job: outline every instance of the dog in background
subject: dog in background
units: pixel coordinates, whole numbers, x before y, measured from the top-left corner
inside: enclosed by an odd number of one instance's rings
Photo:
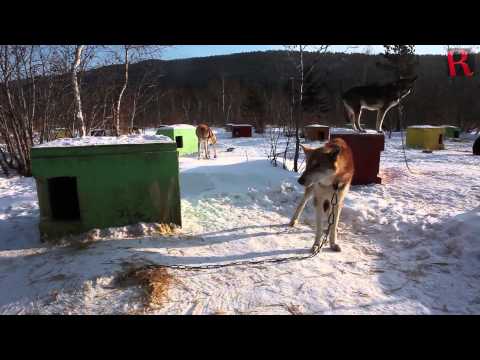
[[[354,171],[353,157],[351,150],[344,140],[339,138],[335,138],[322,147],[315,149],[302,145],[306,158],[306,169],[298,180],[299,184],[305,187],[305,193],[290,222],[290,226],[295,226],[308,200],[313,197],[316,215],[316,230],[315,241],[311,251],[315,251],[320,245],[324,230],[328,224],[328,218],[331,211],[334,211],[335,220],[333,226],[328,234],[330,247],[333,251],[341,251],[340,245],[336,244],[337,236],[337,229],[340,215],[343,205],[343,201],[349,190]],[[331,209],[331,200],[335,191],[338,191],[337,204],[334,209]]]
[[[212,144],[214,152],[214,158],[218,158],[217,157],[215,146],[217,142],[216,136],[208,125],[204,124],[199,124],[196,129],[196,135],[198,139],[198,159],[200,159],[202,146],[203,145],[204,150],[206,159],[210,159],[209,143]]]
[[[394,82],[383,85],[373,84],[371,85],[355,87],[349,90],[342,95],[342,100],[347,113],[352,123],[353,129],[362,132],[366,132],[361,126],[360,121],[363,109],[373,111],[377,111],[376,129],[378,133],[383,133],[382,126],[385,117],[389,110],[398,105],[402,99],[409,95],[418,76],[411,78],[404,78]]]

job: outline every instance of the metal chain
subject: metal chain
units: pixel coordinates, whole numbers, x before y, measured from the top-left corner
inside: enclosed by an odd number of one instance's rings
[[[165,268],[177,270],[195,271],[217,269],[236,266],[251,266],[269,264],[276,264],[304,260],[312,258],[318,255],[325,244],[326,244],[331,228],[335,221],[335,207],[338,203],[338,188],[336,188],[333,193],[331,201],[331,211],[328,218],[328,227],[323,234],[323,238],[319,246],[314,247],[312,252],[309,255],[267,259],[263,260],[251,261],[248,260],[244,261],[239,261],[222,264],[213,264],[193,266],[189,265],[177,265],[157,264],[147,265],[141,268],[145,269],[156,268],[154,269]]]
[[[400,132],[402,143],[403,152],[404,158],[405,163],[408,170],[412,175],[413,173],[414,172],[410,169],[406,155],[405,145],[404,140],[402,127],[403,123],[403,105],[400,103],[398,107],[399,116],[400,122]]]

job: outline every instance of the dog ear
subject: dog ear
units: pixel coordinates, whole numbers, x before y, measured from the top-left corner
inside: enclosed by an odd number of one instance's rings
[[[336,144],[332,144],[324,149],[326,150],[325,152],[331,159],[335,160],[339,154],[341,150],[341,147]]]

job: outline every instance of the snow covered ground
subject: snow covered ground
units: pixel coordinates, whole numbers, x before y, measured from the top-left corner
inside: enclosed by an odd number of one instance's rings
[[[381,166],[382,185],[352,186],[339,226],[340,253],[329,252],[328,247],[316,258],[299,262],[257,267],[235,267],[197,272],[169,271],[175,280],[168,293],[168,300],[161,308],[148,312],[158,314],[480,314],[480,158],[471,154],[473,138],[458,142],[446,141],[446,150],[428,154],[408,149],[406,155],[414,175],[406,170],[399,133],[387,139]],[[248,260],[304,254],[310,250],[314,235],[314,211],[309,203],[297,227],[292,229],[286,226],[302,194],[302,187],[296,182],[297,174],[271,166],[265,156],[265,140],[261,137],[232,139],[218,128],[218,160],[198,160],[193,156],[180,158],[183,228],[179,234],[161,237],[152,232],[152,227],[144,224],[88,233],[89,242],[83,246],[68,244],[53,246],[40,243],[37,227],[39,214],[33,178],[0,177],[0,313],[85,314],[136,313],[142,309],[138,296],[139,289],[134,287],[122,289],[112,286],[112,280],[124,263],[196,264]]]

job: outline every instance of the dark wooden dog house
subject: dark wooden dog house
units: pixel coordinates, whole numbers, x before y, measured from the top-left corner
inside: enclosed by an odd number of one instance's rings
[[[303,130],[303,134],[306,140],[315,141],[328,141],[330,136],[330,130],[328,126],[322,125],[312,124],[314,125],[309,125],[305,126]]]
[[[90,131],[90,136],[98,137],[107,136],[107,131],[104,129],[94,129]]]
[[[113,136],[113,131],[110,129],[92,129],[90,132],[90,136],[98,137],[109,136]]]
[[[246,124],[234,124],[236,125],[232,125],[232,136],[233,138],[244,137],[252,137],[252,125]]]
[[[335,133],[331,134],[331,139],[338,138],[342,138],[351,148],[353,156],[355,172],[352,181],[352,185],[381,184],[382,180],[378,175],[380,164],[380,157],[381,153],[384,149],[385,139],[383,134],[357,133],[347,132],[349,133]]]

